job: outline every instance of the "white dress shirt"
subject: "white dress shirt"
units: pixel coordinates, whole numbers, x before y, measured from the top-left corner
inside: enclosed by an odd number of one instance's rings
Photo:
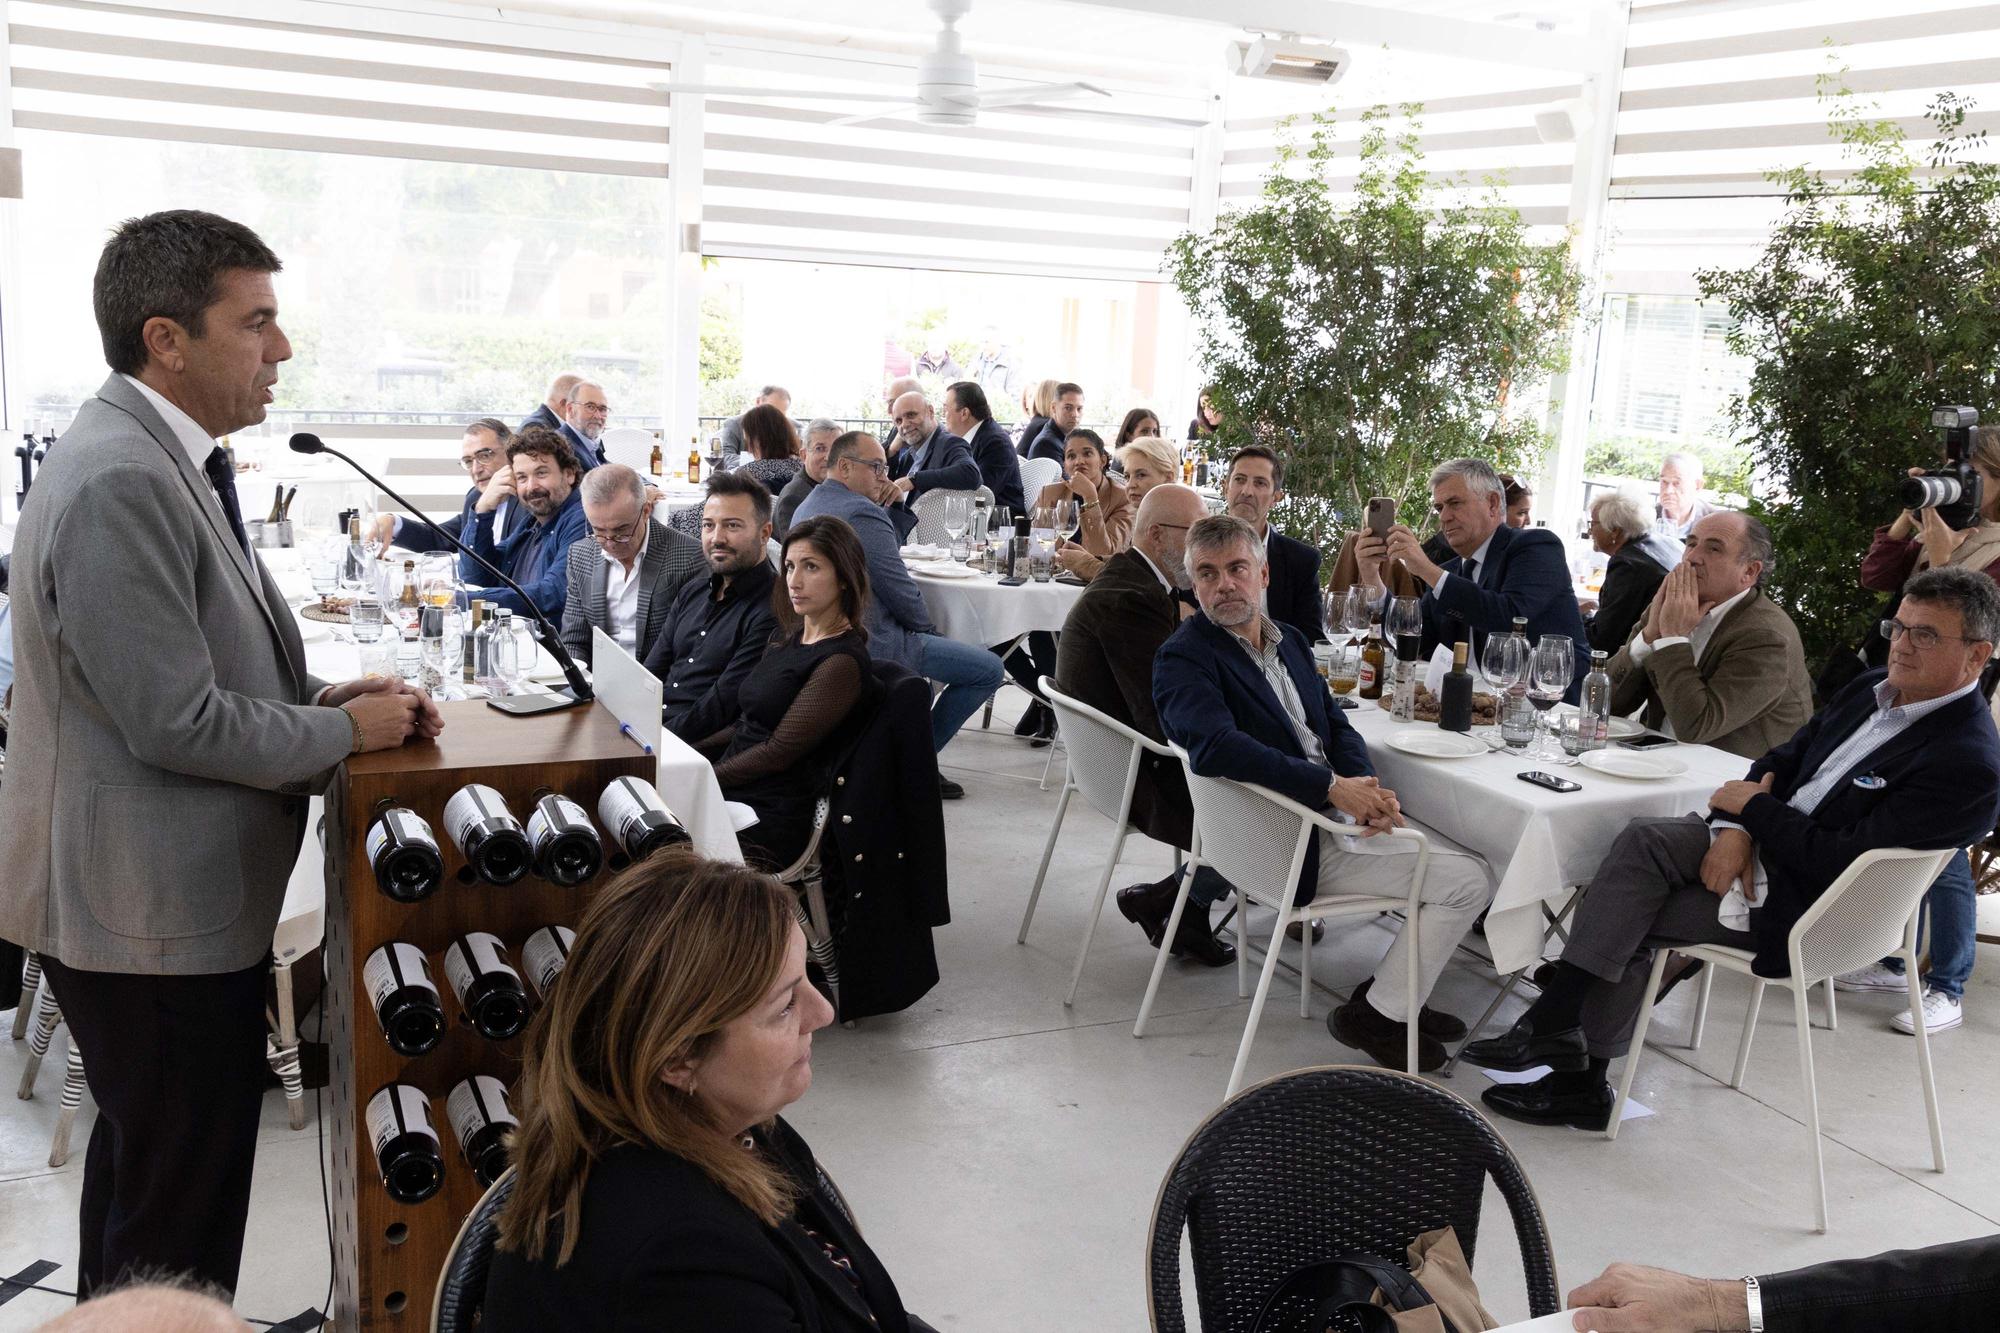
[[[197,474],[206,479],[207,460],[220,444],[179,407],[134,376],[122,375],[148,402],[159,414],[189,458]],[[216,494],[211,484],[208,489],[211,496]],[[226,516],[217,498],[217,508]]]
[[[1472,582],[1476,585],[1479,574],[1483,572],[1485,562],[1494,537],[1499,529],[1495,528],[1495,533],[1490,535],[1476,550],[1470,558],[1473,570]],[[1441,591],[1450,575],[1442,572],[1439,579],[1433,590],[1433,595]]]
[[[606,556],[606,599],[608,622],[606,632],[626,651],[637,657],[638,605],[640,577],[650,536],[650,526],[629,570],[615,557]]]

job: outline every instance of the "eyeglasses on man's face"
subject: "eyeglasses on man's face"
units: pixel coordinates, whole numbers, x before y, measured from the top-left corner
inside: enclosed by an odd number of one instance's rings
[[[1879,623],[1879,629],[1884,638],[1892,642],[1906,634],[1914,647],[1920,651],[1927,651],[1937,646],[1939,642],[1947,640],[1966,643],[1983,642],[1983,640],[1954,635],[1943,635],[1931,627],[1920,625],[1906,625],[1895,619],[1885,619]]]
[[[462,455],[460,461],[462,467],[469,472],[483,466],[492,466],[502,457],[500,451],[492,448],[483,448],[466,455]]]
[[[615,529],[606,530],[591,526],[589,530],[592,538],[603,545],[622,545],[631,541],[639,527],[639,523],[635,521]]]

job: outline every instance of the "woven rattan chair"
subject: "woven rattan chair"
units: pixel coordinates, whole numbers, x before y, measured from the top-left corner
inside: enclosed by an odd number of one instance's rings
[[[916,518],[915,526],[905,540],[906,544],[948,546],[951,540],[944,523],[944,511],[947,500],[953,497],[961,497],[967,501],[968,525],[974,502],[983,497],[991,504],[992,494],[988,488],[982,486],[972,490],[931,490],[915,497],[910,507]]]
[[[499,1215],[514,1186],[516,1174],[511,1164],[486,1191],[465,1219],[444,1261],[436,1288],[430,1325],[431,1333],[474,1333],[483,1305],[487,1280],[499,1230]]]
[[[1722,967],[1750,976],[1753,986],[1730,1086],[1741,1089],[1766,986],[1779,985],[1793,992],[1800,1066],[1807,1105],[1818,1233],[1828,1230],[1828,1212],[1808,997],[1812,986],[1890,955],[1903,958],[1907,976],[1916,977],[1920,906],[1925,894],[1955,850],[1875,849],[1859,856],[1793,926],[1788,942],[1790,977],[1772,982],[1751,972],[1752,952],[1720,945],[1674,946],[1674,951],[1709,964],[1709,972]],[[1605,1137],[1615,1140],[1661,984],[1668,949],[1657,949]],[[1946,1162],[1928,1040],[1921,1007],[1921,986],[1909,986],[1909,1003],[1915,1031],[1918,1072],[1928,1118],[1934,1170],[1943,1172]]]
[[[1485,1119],[1467,1101],[1416,1076],[1374,1068],[1335,1066],[1297,1071],[1254,1085],[1213,1112],[1192,1134],[1161,1185],[1148,1244],[1148,1298],[1152,1329],[1180,1333],[1186,1328],[1181,1283],[1181,1233],[1188,1232],[1201,1329],[1206,1333],[1249,1333],[1282,1280],[1303,1265],[1361,1251],[1401,1263],[1416,1236],[1447,1225],[1454,1228],[1469,1264],[1475,1261],[1484,1184],[1490,1176],[1512,1215],[1526,1280],[1530,1312],[1538,1317],[1561,1309],[1555,1263],[1539,1206],[1519,1163]],[[1287,1330],[1307,1328],[1298,1311],[1288,1312],[1297,1322],[1278,1325]]]

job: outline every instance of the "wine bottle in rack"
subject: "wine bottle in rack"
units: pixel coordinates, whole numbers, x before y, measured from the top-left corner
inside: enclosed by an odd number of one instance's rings
[[[605,854],[597,830],[581,807],[564,795],[549,793],[539,798],[526,826],[535,874],[563,887],[573,887],[594,877],[602,868]]]
[[[445,1029],[445,1012],[424,953],[412,944],[394,940],[375,949],[364,962],[363,981],[375,1014],[390,1045],[397,1053],[408,1057],[421,1056],[437,1046]]]
[[[387,897],[400,902],[418,902],[434,893],[443,884],[444,864],[430,824],[408,808],[392,806],[383,809],[366,837],[366,850],[379,888]]]
[[[558,925],[540,927],[528,937],[521,947],[522,967],[537,996],[546,1002],[550,988],[565,966],[575,938],[575,931]]]
[[[521,977],[508,961],[504,946],[497,937],[487,932],[472,932],[455,938],[444,951],[444,970],[462,1009],[482,1035],[492,1040],[504,1040],[520,1034],[529,1018],[529,1003]]]
[[[455,1085],[447,1097],[446,1114],[465,1158],[482,1188],[490,1187],[507,1166],[508,1155],[505,1137],[520,1124],[509,1107],[505,1087],[499,1079],[489,1075],[476,1075]]]
[[[530,846],[522,825],[508,809],[502,795],[492,787],[474,783],[458,789],[447,802],[444,813],[445,827],[462,855],[481,880],[500,886],[512,884],[527,874],[532,864]]]
[[[444,1182],[444,1162],[439,1136],[433,1123],[429,1101],[422,1091],[408,1084],[394,1083],[383,1086],[369,1101],[365,1110],[365,1121],[384,1187],[393,1199],[406,1204],[420,1203],[436,1194]]]
[[[602,793],[598,808],[599,818],[625,856],[635,862],[644,859],[663,847],[692,841],[681,822],[668,808],[653,785],[640,777],[624,776],[613,780]]]

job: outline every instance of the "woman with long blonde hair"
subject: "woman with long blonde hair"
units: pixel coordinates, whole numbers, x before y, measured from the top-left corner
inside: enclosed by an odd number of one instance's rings
[[[604,1333],[643,1329],[926,1333],[928,1326],[905,1313],[895,1288],[803,1140],[778,1114],[810,1086],[812,1034],[831,1020],[833,1010],[807,977],[805,943],[788,890],[766,875],[677,848],[654,855],[607,885],[586,910],[565,967],[531,1027],[516,1099],[522,1120],[509,1148],[517,1178],[503,1211],[481,1326],[489,1333]]]
[[[1029,416],[1016,440],[1017,452],[1027,458],[1037,438],[1050,421],[1058,399],[1057,390],[1061,381],[1054,379],[1043,379],[1035,384],[1031,390],[1024,390],[1024,403],[1029,409]]]

